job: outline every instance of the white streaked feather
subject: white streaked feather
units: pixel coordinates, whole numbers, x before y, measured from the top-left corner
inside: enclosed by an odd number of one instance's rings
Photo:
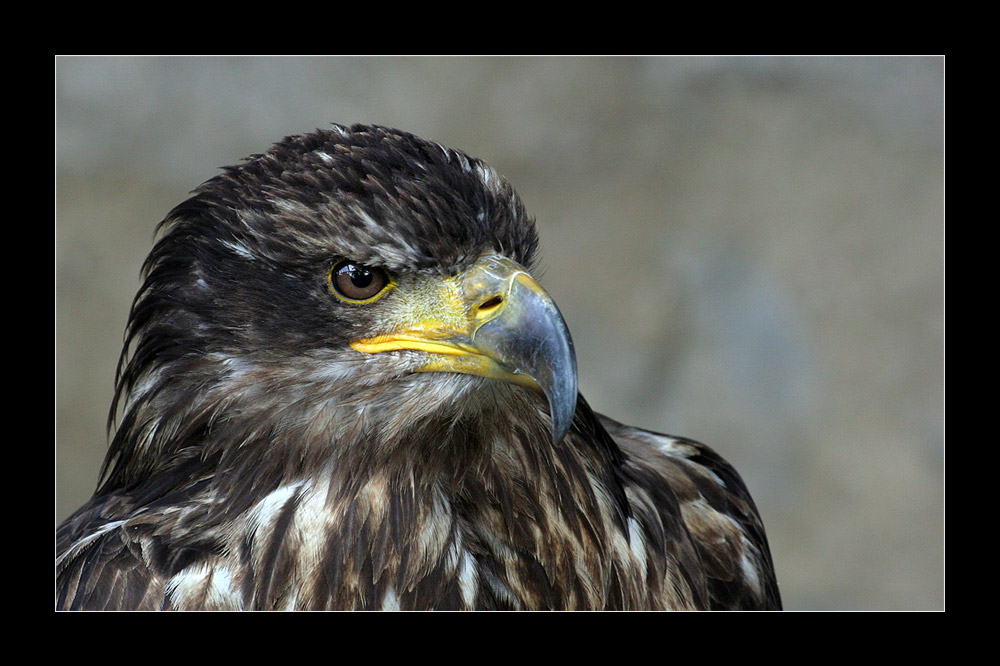
[[[470,609],[475,607],[476,599],[478,592],[479,579],[474,560],[467,550],[462,549],[459,563],[458,574],[459,587],[465,606]]]
[[[305,482],[298,482],[280,487],[267,495],[256,504],[249,512],[249,519],[253,530],[263,527],[269,529],[275,521],[278,514],[291,498],[301,491]]]
[[[256,261],[256,255],[244,246],[241,244],[234,241],[226,240],[220,240],[219,243],[228,248],[245,259],[252,261]]]
[[[167,581],[164,592],[165,597],[175,608],[200,607],[203,603],[205,607],[216,608],[240,609],[242,605],[242,598],[233,584],[233,578],[229,569],[222,566],[215,567],[205,562],[186,568]]]
[[[92,543],[103,535],[123,525],[127,521],[123,520],[115,520],[101,526],[92,533],[81,538],[74,542],[70,548],[57,559],[57,565],[64,560],[71,559],[75,557],[79,553],[87,549]]]
[[[749,557],[749,553],[757,551],[754,546],[744,535],[743,542],[743,553],[740,564],[744,577],[744,582],[758,598],[762,597],[763,591],[758,573],[758,562]]]
[[[641,571],[645,572],[647,569],[647,554],[645,540],[643,533],[642,527],[634,517],[628,517],[629,542],[632,553],[635,559],[639,564]]]
[[[389,586],[384,593],[381,605],[381,610],[386,611],[400,611],[401,609],[395,589],[391,586]]]

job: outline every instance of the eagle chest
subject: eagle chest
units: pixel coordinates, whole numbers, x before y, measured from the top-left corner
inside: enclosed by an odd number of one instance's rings
[[[276,489],[247,513],[240,533],[253,537],[229,549],[237,554],[239,574],[225,573],[236,606],[263,609],[343,609],[404,610],[409,608],[466,609],[485,608],[508,609],[573,607],[587,608],[602,604],[607,555],[597,537],[557,510],[547,514],[539,503],[494,495],[492,503],[482,501],[483,486],[464,496],[449,496],[438,488],[419,490],[415,484],[403,484],[381,477],[351,486],[331,487],[331,483],[299,483]]]

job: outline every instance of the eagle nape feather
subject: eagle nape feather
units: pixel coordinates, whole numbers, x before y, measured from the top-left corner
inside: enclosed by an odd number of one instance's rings
[[[56,607],[68,610],[634,610],[781,609],[781,602],[764,528],[749,491],[734,468],[704,444],[624,425],[593,411],[578,390],[575,350],[564,317],[533,275],[538,238],[533,219],[508,181],[483,161],[408,133],[378,126],[336,126],[281,141],[205,182],[163,219],[130,314],[112,405],[109,449],[95,496],[57,527]]]

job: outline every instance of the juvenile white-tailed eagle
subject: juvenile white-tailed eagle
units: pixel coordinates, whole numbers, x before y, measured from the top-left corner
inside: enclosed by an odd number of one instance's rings
[[[620,424],[592,411],[577,390],[576,362],[569,332],[555,304],[531,275],[537,240],[535,225],[509,183],[484,162],[403,132],[372,126],[337,127],[287,139],[206,182],[165,218],[131,311],[111,414],[114,432],[96,495],[57,529],[56,607],[72,609],[778,609],[781,602],[763,526],[745,485],[732,467],[705,445]]]

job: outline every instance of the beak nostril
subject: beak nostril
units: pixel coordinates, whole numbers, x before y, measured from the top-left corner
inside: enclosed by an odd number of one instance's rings
[[[503,297],[499,295],[496,295],[480,304],[479,307],[479,311],[485,311],[493,309],[499,306],[503,302]]]

